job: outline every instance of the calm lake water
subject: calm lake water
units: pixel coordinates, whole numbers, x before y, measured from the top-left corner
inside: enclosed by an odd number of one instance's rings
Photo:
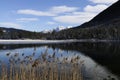
[[[113,78],[113,80],[120,80],[120,45],[119,45],[120,43],[98,43],[96,42],[92,43],[88,42],[90,43],[85,42],[83,43],[73,42],[75,43],[71,43],[49,44],[20,44],[8,45],[0,44],[0,60],[8,64],[9,60],[8,56],[5,54],[10,53],[11,55],[18,52],[21,57],[23,53],[25,56],[30,55],[32,55],[34,51],[35,55],[34,58],[38,58],[40,55],[46,51],[50,54],[56,53],[56,57],[60,57],[59,58],[62,56],[66,57],[71,58],[75,56],[80,56],[80,59],[83,60],[84,60],[84,64],[82,68],[83,74],[84,79],[87,80],[104,80],[102,79],[107,78]]]

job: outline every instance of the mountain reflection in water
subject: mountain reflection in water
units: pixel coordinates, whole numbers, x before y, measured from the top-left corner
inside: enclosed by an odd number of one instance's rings
[[[5,60],[4,54],[2,54],[2,53],[13,52],[17,51],[20,52],[25,51],[23,52],[27,54],[30,53],[33,49],[37,49],[38,51],[37,50],[38,55],[40,53],[47,48],[48,48],[48,53],[53,53],[51,52],[56,51],[58,53],[63,53],[63,56],[72,56],[70,57],[74,56],[74,53],[80,54],[81,55],[81,59],[85,60],[85,65],[84,74],[86,78],[90,78],[90,76],[96,76],[96,75],[91,73],[96,70],[92,70],[96,68],[94,67],[98,67],[95,69],[97,69],[97,73],[100,73],[97,75],[101,77],[104,76],[110,76],[105,74],[109,73],[112,74],[118,77],[119,79],[120,75],[120,47],[119,43],[89,43],[86,42],[82,43],[74,42],[74,43],[52,44],[24,44],[26,45],[22,44],[13,45],[11,44],[12,45],[7,45],[1,44],[0,47],[0,56],[1,56],[0,58]]]

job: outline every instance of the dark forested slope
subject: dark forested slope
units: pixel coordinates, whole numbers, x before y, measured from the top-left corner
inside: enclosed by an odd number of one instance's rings
[[[119,1],[115,3],[105,10],[99,14],[90,21],[86,23],[85,23],[80,26],[65,30],[60,31],[60,32],[53,33],[50,35],[46,37],[49,39],[103,39],[116,40],[120,40],[120,10],[119,12],[120,8],[120,1]]]
[[[33,32],[24,30],[16,29],[12,28],[8,28],[0,27],[0,39],[41,39],[43,35],[42,33]]]

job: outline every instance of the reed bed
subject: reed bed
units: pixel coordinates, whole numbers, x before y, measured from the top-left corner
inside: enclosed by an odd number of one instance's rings
[[[51,55],[50,56],[46,50],[45,52],[40,54],[41,55],[37,57],[39,58],[35,58],[34,59],[35,53],[34,51],[32,55],[25,56],[24,53],[20,54],[21,53],[10,54],[12,53],[6,53],[6,57],[7,55],[9,59],[9,63],[8,64],[3,62],[4,61],[0,61],[0,80],[83,80],[83,77],[81,68],[84,63],[84,61],[81,61],[79,56],[73,57],[74,58],[63,57],[59,57],[61,58],[56,57],[56,53],[54,53]]]

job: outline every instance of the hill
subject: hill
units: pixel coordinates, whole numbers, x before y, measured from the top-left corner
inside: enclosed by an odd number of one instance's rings
[[[60,31],[55,31],[47,33],[38,32],[34,32],[23,30],[10,28],[6,28],[0,27],[0,39],[47,39],[51,40],[52,38],[52,40],[59,39],[59,40],[64,39],[98,39],[105,40],[103,39],[108,40],[120,40],[120,10],[119,12],[120,8],[120,1],[119,1],[115,3],[105,10],[93,18],[92,20],[81,25],[73,28],[68,29],[64,29]]]
[[[33,32],[19,29],[9,28],[0,27],[0,39],[38,39],[42,38],[43,34],[41,33]]]
[[[50,35],[46,37],[49,39],[100,39],[104,40],[102,39],[109,40],[120,40],[120,10],[119,12],[120,8],[120,1],[119,1],[115,3],[105,10],[96,16],[90,21],[83,24],[74,28],[69,29],[60,31],[61,32],[53,33]]]
[[[97,26],[97,25],[106,23],[113,20],[117,18],[120,18],[120,10],[119,12],[120,8],[120,1],[119,1],[114,4],[110,6],[110,7],[103,11],[92,19],[92,20],[83,24],[79,26],[78,25],[78,29],[80,27],[88,27]]]

